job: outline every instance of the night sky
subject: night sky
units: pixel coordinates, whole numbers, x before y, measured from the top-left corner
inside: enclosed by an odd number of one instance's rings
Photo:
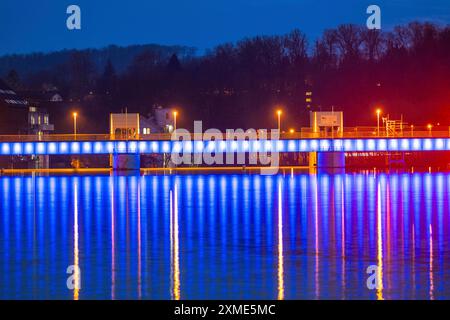
[[[378,4],[382,10],[383,28],[388,31],[395,25],[407,23],[413,20],[430,21],[442,24],[450,24],[450,0],[379,0],[375,1],[357,0],[336,1],[326,0],[145,0],[112,1],[100,0],[43,0],[39,1],[21,0],[0,0],[0,55],[13,53],[44,52],[69,48],[103,47],[111,44],[122,45],[155,43],[172,45],[176,44],[198,47],[200,54],[206,49],[225,42],[236,41],[245,37],[263,34],[284,34],[297,27],[307,34],[310,40],[319,36],[324,29],[331,28],[343,23],[352,23],[364,25],[367,18],[366,9],[369,4]],[[69,31],[66,27],[66,8],[71,4],[80,5],[82,12],[82,31]]]

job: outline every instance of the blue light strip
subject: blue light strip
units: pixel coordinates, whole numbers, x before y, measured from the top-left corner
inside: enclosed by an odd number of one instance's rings
[[[450,151],[450,138],[384,138],[382,139],[316,139],[294,140],[264,141],[195,141],[191,142],[173,141],[81,141],[59,142],[0,142],[0,155],[6,156],[17,155],[67,155],[112,154],[116,153],[123,154],[137,153],[144,154],[157,154],[177,152],[196,153],[231,153],[282,152],[331,152],[335,151],[342,152],[375,152],[398,151],[408,152],[417,151]]]

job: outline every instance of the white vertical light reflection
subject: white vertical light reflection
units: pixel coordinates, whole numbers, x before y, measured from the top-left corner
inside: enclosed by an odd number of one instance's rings
[[[415,223],[413,220],[412,229],[412,287],[415,288],[416,288],[416,282],[415,263],[416,263],[415,258],[415,247],[416,249],[415,240]],[[415,295],[416,291],[414,289],[413,294],[413,299],[415,299]]]
[[[393,204],[393,199],[391,199],[391,180],[392,178],[388,176],[385,181],[386,181],[386,220],[385,218],[386,226],[385,224],[386,238],[385,244],[386,246],[386,250],[384,255],[386,263],[386,278],[387,286],[391,288],[392,276],[392,266],[393,268],[392,259],[392,244],[393,246],[392,240],[393,236],[392,233],[396,231],[391,227],[393,222],[392,211],[396,208]],[[395,195],[392,196],[395,197]]]
[[[342,207],[341,214],[341,252],[342,260],[341,271],[342,285],[342,289],[343,299],[345,299],[346,285],[346,276],[345,278],[346,265],[345,261],[346,257],[345,245],[346,241],[345,234],[345,208],[344,187],[344,183],[342,178],[340,179],[341,183],[341,209]]]
[[[379,181],[378,185],[377,196],[377,259],[378,263],[377,276],[378,289],[377,287],[377,300],[384,300],[383,295],[383,248],[382,221],[381,216],[382,212],[381,205],[381,187]]]
[[[73,300],[79,300],[80,281],[79,266],[79,241],[78,218],[78,181],[75,177],[74,184],[74,268],[74,285],[75,283],[73,294]]]
[[[284,300],[285,293],[284,292],[284,272],[283,241],[283,226],[282,203],[282,183],[281,178],[278,183],[278,300]]]
[[[138,300],[142,299],[142,279],[141,252],[141,202],[140,204],[141,198],[141,177],[138,178],[137,191],[137,226],[138,228],[137,233],[138,242],[137,246],[138,252],[138,280],[137,278],[138,284]]]
[[[315,210],[314,214],[315,234],[315,291],[316,299],[319,299],[320,295],[319,273],[319,251],[318,218],[318,213],[319,207],[318,200],[319,202],[318,193],[318,178],[316,174],[313,179],[314,187],[314,198],[315,196],[314,202]]]
[[[430,254],[429,259],[429,276],[430,288],[429,290],[430,300],[434,300],[434,285],[433,256],[433,231],[431,223],[429,226],[429,250]]]
[[[114,193],[115,187],[115,179],[112,175],[110,178],[111,206],[111,299],[115,301],[115,191]]]
[[[175,183],[173,192],[170,190],[170,228],[171,268],[171,295],[173,300],[180,300],[180,279],[179,256],[179,242],[178,219],[178,204],[177,183]]]

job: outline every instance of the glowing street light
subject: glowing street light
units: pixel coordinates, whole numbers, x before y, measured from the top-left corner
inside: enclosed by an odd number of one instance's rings
[[[73,112],[73,116],[74,128],[74,135],[76,138],[77,132],[77,116],[78,116],[77,112]]]
[[[429,131],[429,135],[432,136],[432,133],[433,125],[429,124],[427,127]]]
[[[295,132],[295,129],[291,129],[288,131],[292,134],[296,133]]]
[[[280,110],[277,110],[278,122],[278,130],[281,134],[281,120],[282,110],[278,109]]]
[[[178,113],[177,111],[173,111],[174,125],[174,133],[177,129],[177,117]]]
[[[414,125],[411,125],[411,137],[415,136],[414,135]]]
[[[382,112],[382,110],[381,109],[377,109],[376,111],[377,115],[377,134],[379,138],[380,135],[380,116]]]

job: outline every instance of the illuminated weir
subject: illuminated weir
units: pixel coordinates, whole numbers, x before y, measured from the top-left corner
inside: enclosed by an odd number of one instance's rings
[[[439,151],[450,151],[450,138],[374,138],[322,139],[291,139],[262,141],[258,140],[252,141],[243,140],[239,141],[174,141],[166,140],[150,141],[137,140],[119,141],[115,140],[105,141],[32,141],[22,142],[18,141],[0,142],[0,156],[55,155],[113,155],[113,169],[120,169],[124,162],[121,157],[126,156],[132,165],[124,169],[139,169],[140,162],[136,159],[142,154],[160,154],[183,153],[188,154],[211,153],[227,154],[268,152],[269,153],[317,153],[317,167],[346,166],[342,156],[348,152],[416,152]]]

